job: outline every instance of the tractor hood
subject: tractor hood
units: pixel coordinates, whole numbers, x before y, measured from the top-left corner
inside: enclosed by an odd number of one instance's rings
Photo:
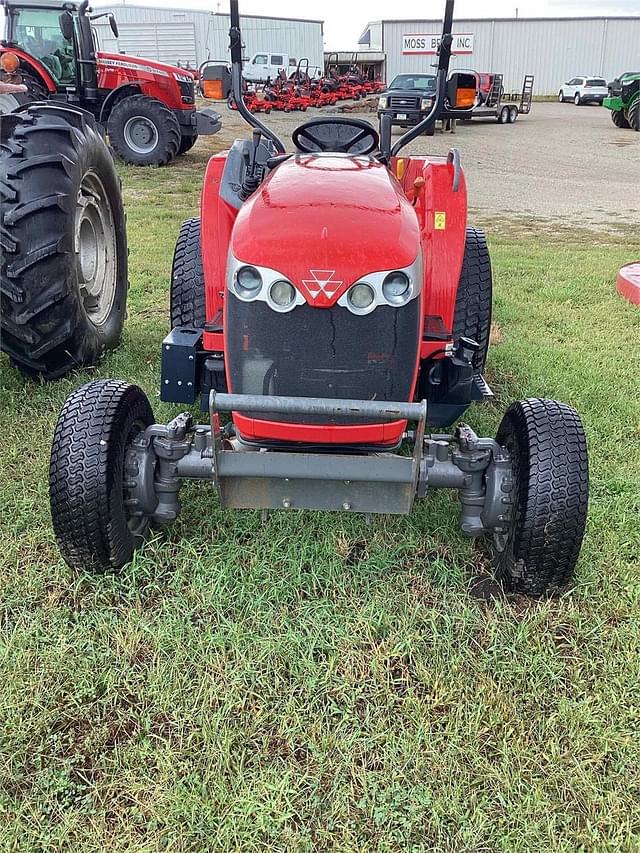
[[[231,251],[237,260],[278,271],[298,288],[308,302],[318,307],[332,306],[354,282],[370,273],[405,268],[415,262],[420,246],[420,228],[415,212],[399,184],[383,165],[366,157],[357,158],[337,154],[299,155],[281,164],[241,208],[232,232]]]
[[[111,69],[115,70],[122,69],[140,75],[149,75],[157,77],[168,77],[175,78],[184,82],[193,82],[196,76],[192,71],[180,68],[150,59],[118,53],[114,54],[99,51],[96,55],[98,67],[106,70]]]

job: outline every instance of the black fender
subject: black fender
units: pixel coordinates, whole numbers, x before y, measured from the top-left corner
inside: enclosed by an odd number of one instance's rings
[[[101,107],[98,119],[101,124],[105,124],[110,113],[116,103],[126,97],[142,94],[140,86],[136,84],[129,83],[125,83],[110,92],[105,99]]]

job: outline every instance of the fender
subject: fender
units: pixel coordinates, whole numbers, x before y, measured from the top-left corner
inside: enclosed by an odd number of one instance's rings
[[[20,48],[6,46],[8,47],[0,47],[0,55],[6,52],[11,53],[18,57],[25,66],[37,76],[49,93],[54,93],[58,90],[55,82],[46,68],[35,58]]]
[[[119,86],[110,92],[105,99],[102,105],[98,119],[102,124],[106,121],[112,109],[118,101],[126,97],[141,94],[141,89],[138,85],[130,83],[126,83]]]

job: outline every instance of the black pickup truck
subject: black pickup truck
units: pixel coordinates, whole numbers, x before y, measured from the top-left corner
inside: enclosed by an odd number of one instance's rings
[[[392,126],[409,127],[418,124],[430,110],[435,96],[436,75],[420,73],[407,73],[396,76],[386,90],[380,94],[378,106],[378,117],[385,113],[391,115]]]

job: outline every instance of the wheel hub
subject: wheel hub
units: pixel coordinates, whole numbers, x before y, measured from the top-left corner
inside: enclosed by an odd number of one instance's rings
[[[159,137],[157,128],[153,122],[144,116],[133,116],[125,124],[123,133],[126,144],[135,152],[141,155],[151,154],[157,146]]]
[[[117,276],[117,253],[115,228],[110,203],[101,180],[95,172],[88,172],[82,179],[77,199],[76,211],[74,249],[76,254],[81,297],[84,309],[94,325],[99,326],[105,322],[110,314],[115,296]]]

